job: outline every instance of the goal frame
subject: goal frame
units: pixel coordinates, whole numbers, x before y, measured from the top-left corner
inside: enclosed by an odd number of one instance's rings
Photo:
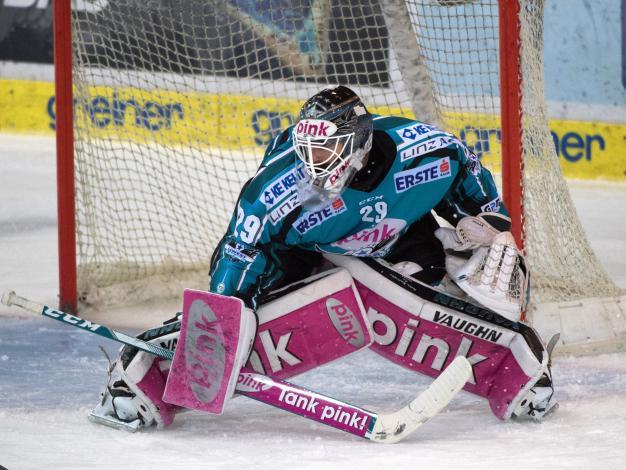
[[[556,332],[562,333],[557,353],[590,354],[626,349],[626,290],[615,285],[597,259],[584,233],[552,147],[548,130],[543,81],[543,0],[489,0],[489,10],[499,15],[490,26],[498,29],[498,40],[489,44],[491,65],[492,89],[499,88],[498,99],[487,98],[495,122],[499,114],[498,136],[501,146],[501,194],[512,220],[512,232],[519,247],[523,249],[534,276],[533,295],[525,316],[547,340]],[[98,293],[99,284],[89,285],[89,276],[78,278],[84,267],[110,268],[108,261],[78,264],[78,250],[83,254],[84,245],[76,245],[85,234],[77,209],[83,212],[77,201],[82,200],[82,160],[75,160],[77,153],[83,153],[80,127],[73,121],[81,118],[81,110],[74,103],[82,98],[72,94],[83,82],[73,83],[74,37],[80,36],[80,29],[73,31],[72,0],[56,0],[53,7],[56,115],[59,305],[63,311],[77,312],[83,296],[87,295],[86,302],[115,302],[116,289],[110,286],[125,286],[119,278]],[[439,101],[438,90],[432,87],[433,76],[427,64],[428,51],[424,55],[420,27],[411,17],[413,5],[406,0],[385,0],[379,4],[388,34],[390,64],[393,58],[412,111],[428,122],[439,124],[446,104]],[[170,294],[195,279],[170,272],[166,282]],[[272,52],[282,59],[288,57],[293,45],[277,42],[272,32],[260,29],[277,48]],[[576,243],[566,252],[552,243],[564,227]],[[549,186],[558,206],[542,204],[537,191]],[[473,4],[476,0],[436,0],[443,7],[455,7],[465,3]],[[230,212],[231,200],[223,200],[215,220]],[[231,8],[228,14],[236,16],[238,21],[249,21],[245,14]],[[148,284],[162,282],[158,275],[151,276]],[[137,277],[129,276],[131,283],[141,284]],[[299,67],[304,63],[297,60],[289,66]],[[415,44],[415,48],[406,48],[405,44]],[[228,194],[234,197],[234,185]],[[497,71],[499,84],[492,74]],[[217,202],[215,193],[210,204]],[[328,0],[320,1],[329,8]],[[200,201],[193,196],[194,205]],[[212,236],[221,236],[214,230]],[[144,271],[134,276],[146,275]]]
[[[56,0],[54,4],[54,53],[55,71],[57,178],[58,230],[59,308],[65,311],[78,312],[78,307],[74,162],[72,54],[72,33],[71,0]],[[500,80],[501,97],[500,108],[502,136],[502,196],[512,219],[512,232],[519,246],[523,248],[523,227],[521,141],[521,97],[520,24],[519,20],[520,0],[498,0],[499,18]],[[514,49],[518,54],[510,54]]]

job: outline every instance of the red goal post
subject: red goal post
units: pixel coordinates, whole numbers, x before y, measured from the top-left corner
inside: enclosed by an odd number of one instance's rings
[[[251,0],[206,1],[201,8],[181,0],[176,9],[134,1],[78,3],[72,12],[70,0],[57,0],[54,5],[55,66],[58,180],[60,308],[76,311],[79,300],[87,304],[104,303],[131,291],[140,299],[189,286],[205,287],[210,252],[222,234],[242,182],[254,171],[265,143],[278,129],[291,123],[298,105],[325,84],[343,83],[354,88],[376,113],[405,115],[437,124],[461,137],[501,179],[503,199],[513,218],[513,231],[531,266],[533,289],[529,318],[546,334],[562,330],[561,351],[591,352],[625,347],[624,292],[613,284],[593,254],[576,215],[550,137],[543,85],[543,0],[359,0],[345,4],[336,0],[310,0],[292,8]],[[601,308],[602,327],[589,320]],[[589,323],[585,332],[577,326]]]
[[[57,200],[59,279],[59,308],[64,311],[78,312],[76,241],[74,163],[73,109],[72,46],[71,0],[55,0],[53,7],[54,54],[55,76],[57,189]]]

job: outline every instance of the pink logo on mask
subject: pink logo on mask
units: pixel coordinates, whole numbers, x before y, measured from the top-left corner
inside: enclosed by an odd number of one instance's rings
[[[333,170],[332,171],[325,185],[326,188],[328,188],[335,184],[340,177],[345,173],[351,163],[347,160],[343,161],[338,167]]]
[[[305,119],[298,122],[295,129],[298,136],[321,137],[329,137],[333,135],[337,132],[337,128],[335,124],[330,121],[311,119]]]

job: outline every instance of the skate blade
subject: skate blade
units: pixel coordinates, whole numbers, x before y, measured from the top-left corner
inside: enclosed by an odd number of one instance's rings
[[[138,431],[142,426],[140,418],[130,422],[126,422],[120,421],[114,418],[109,416],[105,416],[96,414],[93,411],[88,414],[88,419],[92,422],[103,425],[113,428],[133,433]]]

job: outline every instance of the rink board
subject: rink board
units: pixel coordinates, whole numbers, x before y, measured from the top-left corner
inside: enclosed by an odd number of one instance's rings
[[[74,105],[75,119],[88,129],[92,138],[115,138],[136,143],[151,142],[163,145],[187,145],[197,148],[213,147],[225,151],[244,148],[258,154],[280,130],[294,123],[301,103],[298,99],[256,97],[229,92],[221,93],[182,93],[161,89],[149,90],[131,87],[96,86],[89,88],[89,98]],[[550,123],[551,134],[565,177],[581,179],[601,178],[616,181],[626,181],[626,154],[625,150],[626,124],[552,119]],[[0,80],[0,132],[35,133],[53,134],[56,126],[53,83],[24,80]],[[450,113],[444,117],[452,124],[452,131],[472,149],[488,167],[498,172],[501,153],[501,133],[497,117],[485,114]],[[398,107],[370,106],[372,113],[388,113],[413,117],[411,113]]]

